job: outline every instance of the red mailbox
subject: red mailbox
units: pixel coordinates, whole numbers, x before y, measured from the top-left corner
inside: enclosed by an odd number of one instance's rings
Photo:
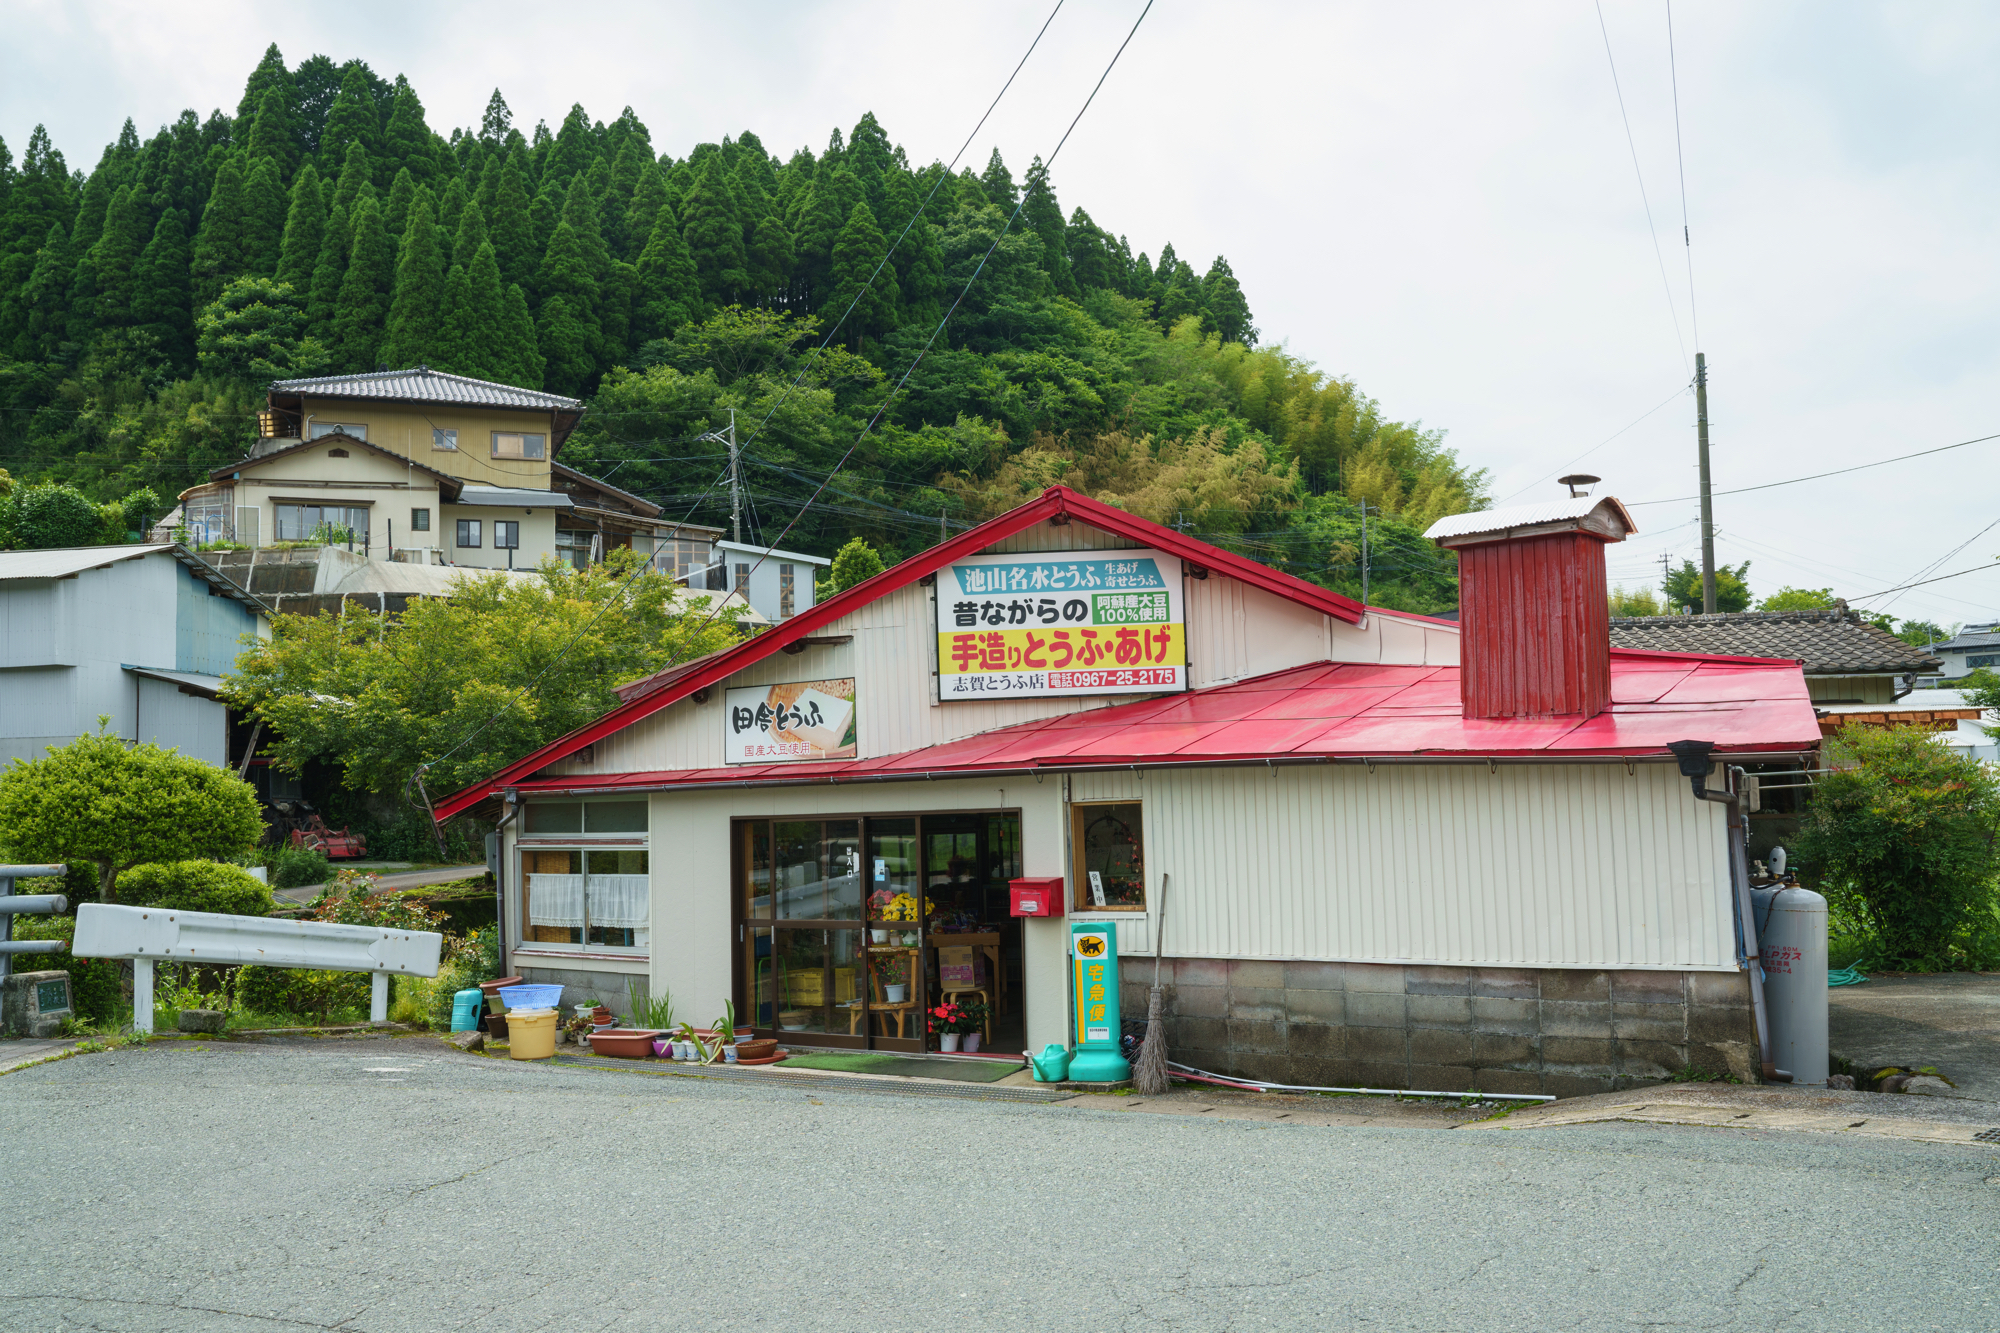
[[[1059,876],[1044,878],[1019,878],[1010,881],[1010,895],[1011,915],[1018,917],[1059,917],[1064,915],[1064,879]]]

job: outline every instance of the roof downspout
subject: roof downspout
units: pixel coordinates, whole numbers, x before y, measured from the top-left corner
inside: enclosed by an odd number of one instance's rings
[[[508,858],[505,851],[505,828],[519,816],[524,807],[517,793],[511,789],[502,794],[507,813],[496,823],[493,833],[495,843],[489,868],[495,880],[497,949],[500,976],[507,976],[508,940],[506,922],[506,869]]]
[[[1714,742],[1684,740],[1671,743],[1666,747],[1678,757],[1681,773],[1689,778],[1695,799],[1725,804],[1731,890],[1737,938],[1739,969],[1748,972],[1763,1081],[1792,1083],[1792,1073],[1775,1068],[1764,992],[1759,942],[1749,893],[1747,859],[1747,818],[1738,780],[1743,770],[1732,765],[1724,768],[1726,788],[1720,794],[1706,787]]]

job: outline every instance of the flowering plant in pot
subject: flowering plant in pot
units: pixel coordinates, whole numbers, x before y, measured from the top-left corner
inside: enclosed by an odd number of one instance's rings
[[[929,1031],[940,1036],[940,1048],[948,1053],[959,1050],[962,1034],[976,1031],[984,1015],[984,1006],[954,1001],[946,1001],[928,1010]]]
[[[906,1001],[909,972],[908,960],[905,955],[897,953],[882,959],[877,963],[879,977],[884,990],[884,1002],[889,1003],[902,1003]]]

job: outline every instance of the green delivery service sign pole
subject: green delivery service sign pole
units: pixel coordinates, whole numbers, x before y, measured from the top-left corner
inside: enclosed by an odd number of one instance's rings
[[[1074,1040],[1076,1049],[1067,1074],[1071,1080],[1089,1082],[1116,1082],[1131,1077],[1130,1063],[1122,1056],[1116,931],[1114,922],[1072,923],[1071,955],[1073,966]]]

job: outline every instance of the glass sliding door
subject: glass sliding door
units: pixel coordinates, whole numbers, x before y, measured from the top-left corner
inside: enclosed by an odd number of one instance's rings
[[[917,1052],[936,1044],[927,1031],[927,1010],[940,992],[937,947],[950,946],[954,992],[979,991],[992,1013],[989,1041],[1019,1026],[1019,925],[1009,918],[1007,880],[1020,874],[1020,816],[1013,811],[835,819],[745,820],[734,825],[739,960],[736,991],[739,1023],[765,1034],[820,1045]]]
[[[865,1045],[868,1028],[862,945],[861,833],[859,820],[747,822],[736,824],[741,948],[738,1017],[765,1034],[810,1034],[815,1045]]]

